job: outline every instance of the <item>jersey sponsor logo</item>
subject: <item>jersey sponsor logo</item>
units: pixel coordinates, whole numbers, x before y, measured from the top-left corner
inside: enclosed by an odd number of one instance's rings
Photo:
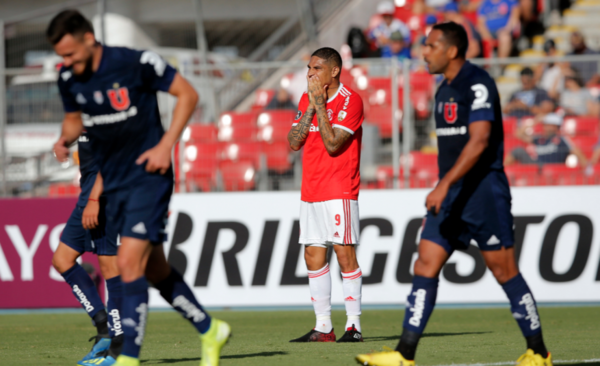
[[[103,104],[104,100],[103,95],[101,91],[95,91],[93,95],[94,101],[98,104],[100,105]]]
[[[184,316],[189,319],[192,319],[193,322],[196,323],[203,321],[206,317],[206,315],[192,303],[182,295],[178,295],[173,301],[173,307],[179,307]]]
[[[74,285],[73,288],[73,292],[75,293],[79,300],[82,305],[88,313],[93,312],[94,308],[81,289],[76,285]]]
[[[128,87],[121,87],[119,88],[111,89],[107,91],[108,98],[109,98],[111,105],[115,110],[119,111],[123,111],[129,108],[130,104],[130,99],[128,93]]]
[[[462,126],[458,127],[436,128],[436,133],[438,137],[441,136],[448,136],[463,135],[467,134],[467,127],[466,126]]]
[[[472,111],[484,108],[491,108],[491,104],[487,102],[488,100],[489,94],[488,90],[486,86],[482,84],[477,84],[470,87],[474,92],[475,98],[472,105],[471,109]]]
[[[111,329],[115,332],[115,336],[117,336],[123,334],[122,326],[121,323],[120,318],[120,314],[118,309],[113,309],[109,314],[112,318],[112,324]]]
[[[78,142],[89,142],[89,138],[88,137],[84,135],[80,135],[78,139]]]
[[[346,110],[349,104],[350,98],[350,96],[347,96],[345,100],[344,107],[343,105],[343,110]]]
[[[91,116],[87,114],[82,113],[82,119],[84,127],[91,127],[95,125],[100,125],[116,123],[125,121],[129,118],[137,115],[137,109],[134,105],[129,110],[115,113],[111,114]]]
[[[76,97],[76,102],[81,105],[86,104],[87,102],[86,98],[80,93],[78,93]]]
[[[319,127],[317,126],[311,125],[309,131],[310,132],[319,132]]]
[[[297,114],[295,118],[295,120],[299,120],[302,116],[302,111],[298,110]]]
[[[149,64],[153,66],[157,76],[162,77],[166,68],[166,63],[159,55],[154,52],[150,51],[146,51],[141,55],[140,62],[142,64]]]
[[[418,289],[417,291],[413,293],[415,296],[415,302],[414,306],[409,308],[409,311],[413,313],[413,314],[409,320],[409,324],[419,328],[421,320],[423,316],[424,306],[426,294],[426,290],[422,289]]]
[[[331,121],[333,117],[333,112],[330,108],[329,110],[328,108],[327,113],[329,121]]]
[[[338,113],[338,121],[340,122],[344,120],[347,115],[347,112],[343,110]]]
[[[518,305],[525,305],[527,313],[526,320],[530,320],[530,329],[533,330],[540,328],[539,316],[537,312],[535,303],[531,294],[529,293],[524,295]]]
[[[456,122],[458,116],[457,114],[458,104],[455,102],[446,102],[444,105],[444,118],[447,123],[452,124]]]

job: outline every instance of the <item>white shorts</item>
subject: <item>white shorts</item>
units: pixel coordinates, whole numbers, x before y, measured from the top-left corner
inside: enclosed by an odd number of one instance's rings
[[[299,243],[305,245],[324,247],[327,245],[339,244],[340,245],[350,244],[359,245],[359,240],[360,228],[358,200],[336,199],[322,202],[309,202],[301,201],[300,212],[300,234]]]

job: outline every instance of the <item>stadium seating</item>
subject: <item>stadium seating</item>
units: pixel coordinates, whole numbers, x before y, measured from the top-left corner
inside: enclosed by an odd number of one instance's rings
[[[252,161],[240,160],[242,161],[224,161],[219,164],[219,168],[225,191],[241,191],[250,190],[255,188],[255,169]]]
[[[81,190],[79,186],[71,183],[51,183],[48,188],[48,197],[75,197],[80,194]]]
[[[586,135],[588,136],[575,136],[570,138],[571,142],[576,146],[580,148],[587,157],[591,157],[594,147],[599,139],[598,135],[592,136]]]
[[[274,110],[272,111],[266,111],[260,114],[257,121],[258,128],[257,141],[274,142],[286,142],[288,134],[296,117],[297,112],[289,110]]]
[[[239,113],[233,112],[224,113],[219,120],[218,141],[225,141],[240,142],[249,141],[255,141],[257,136],[258,128],[256,123],[257,121],[258,112],[254,111],[244,112]]]
[[[221,151],[221,145],[217,142],[209,142],[197,143],[187,143],[184,152],[185,157],[183,169],[186,174],[186,182],[189,187],[194,186],[202,191],[210,191],[216,186],[216,182],[218,163]],[[179,145],[176,145],[174,154],[175,160],[175,166],[176,180],[179,176]]]
[[[243,160],[251,162],[256,169],[260,168],[261,163],[262,145],[257,142],[241,142],[237,143],[221,143],[219,150],[219,161],[238,161]]]
[[[564,164],[544,164],[542,167],[542,177],[544,180],[545,185],[580,185],[584,184],[585,178],[583,170],[579,167],[571,168]]]
[[[283,173],[289,171],[292,167],[292,163],[290,158],[290,154],[292,150],[287,142],[280,142],[266,143],[266,142],[262,144],[262,150],[266,156],[266,161],[268,170],[277,173]]]
[[[213,124],[198,124],[194,123],[188,125],[183,135],[184,141],[201,142],[213,142],[217,140],[218,131],[217,127]]]
[[[600,128],[600,122],[597,118],[591,117],[568,117],[564,119],[562,129],[562,133],[568,136],[580,136],[589,135],[598,136]]]
[[[540,167],[535,164],[514,164],[516,165],[506,166],[505,169],[506,174],[511,186],[528,186],[537,184],[539,180],[539,175]]]
[[[270,102],[273,98],[276,92],[275,90],[271,89],[260,89],[255,92],[255,100],[251,108],[253,112],[254,111],[259,111],[265,108]]]

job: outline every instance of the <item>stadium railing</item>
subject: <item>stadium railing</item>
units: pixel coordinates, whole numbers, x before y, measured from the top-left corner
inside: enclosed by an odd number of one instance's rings
[[[198,76],[207,73],[216,79],[223,75],[236,73],[241,76],[235,80],[239,87],[253,90],[231,110],[222,112],[216,120],[204,121],[199,105],[174,152],[177,192],[298,190],[301,184],[302,153],[289,150],[286,137],[297,111],[295,108],[281,109],[274,105],[279,89],[287,90],[295,106],[305,88],[305,61],[239,63],[197,66],[179,70],[201,91],[206,79]],[[362,186],[367,189],[396,188],[431,188],[437,183],[437,148],[433,116],[435,87],[441,78],[428,75],[422,61],[394,61],[387,59],[364,59],[346,62],[340,80],[363,98],[365,115],[361,169]],[[55,83],[56,69],[6,69],[6,99],[8,124],[5,135],[7,142],[7,181],[13,195],[67,195],[78,193],[69,187],[77,180],[76,156],[67,164],[61,165],[52,160],[51,147],[59,134],[62,111]],[[570,148],[564,161],[531,165],[518,163],[506,168],[512,186],[600,184],[600,166],[583,164]],[[471,61],[487,69],[496,80],[503,108],[520,86],[520,71],[525,67],[535,69],[546,64],[576,66],[580,74],[597,74],[600,55],[551,58],[530,57],[477,60]],[[559,96],[557,112],[567,112],[560,130],[571,146],[578,147],[589,161],[594,151],[600,130],[597,110],[581,115],[571,115],[561,104]],[[519,117],[504,116],[505,148],[506,155],[519,146],[532,153],[536,148],[516,138],[516,130],[521,127],[529,135],[543,132],[538,116],[524,115]],[[174,99],[161,93],[159,103],[165,127],[169,125]],[[592,78],[585,87],[593,105],[597,105],[600,88]]]

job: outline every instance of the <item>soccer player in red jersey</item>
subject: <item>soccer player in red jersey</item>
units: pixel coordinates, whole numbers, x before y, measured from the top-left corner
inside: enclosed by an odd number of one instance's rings
[[[331,276],[327,259],[327,247],[333,245],[343,277],[343,291],[348,319],[345,327],[346,333],[337,342],[359,342],[363,340],[360,326],[362,275],[356,257],[355,245],[359,245],[359,222],[358,197],[360,181],[360,161],[363,114],[363,103],[359,95],[339,82],[342,61],[338,52],[331,48],[321,48],[313,53],[308,65],[308,92],[303,95],[299,104],[299,110],[288,138],[291,148],[296,151],[304,146],[300,217],[300,236],[299,243],[305,246],[305,258],[308,270],[310,293],[317,319],[315,328],[305,335],[290,342],[332,342],[336,340],[331,320]]]

